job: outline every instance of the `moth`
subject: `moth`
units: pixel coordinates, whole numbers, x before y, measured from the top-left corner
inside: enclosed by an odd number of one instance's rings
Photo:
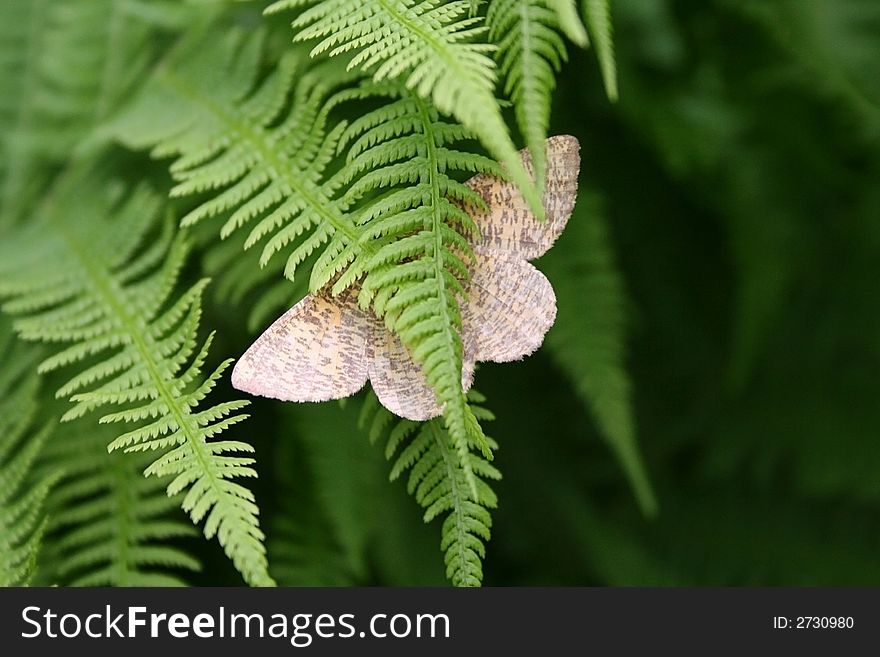
[[[470,211],[482,234],[472,243],[475,258],[460,306],[463,355],[462,384],[465,391],[472,385],[475,362],[510,362],[535,352],[556,318],[556,298],[550,282],[529,262],[545,253],[563,231],[575,204],[580,161],[578,140],[571,136],[553,136],[546,141],[547,165],[544,204],[547,219],[539,221],[514,185],[495,176],[480,173],[465,183],[485,199],[487,209]],[[442,411],[421,370],[397,336],[370,312],[358,307],[355,293],[349,291],[334,297],[322,290],[308,295],[277,319],[248,349],[232,370],[232,386],[248,393],[287,401],[314,402],[349,397],[370,382],[381,403],[396,415],[414,420],[424,420],[440,415]],[[519,153],[530,175],[534,170],[527,150]]]

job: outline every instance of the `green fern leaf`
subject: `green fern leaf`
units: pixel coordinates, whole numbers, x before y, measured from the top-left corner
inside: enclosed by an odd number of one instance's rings
[[[466,274],[469,247],[465,236],[476,227],[455,201],[479,202],[478,196],[448,175],[447,171],[498,171],[492,160],[446,147],[471,135],[461,126],[440,122],[435,108],[398,84],[374,85],[329,96],[330,88],[324,82],[330,63],[311,70],[295,52],[258,86],[254,82],[261,45],[257,37],[240,44],[237,37],[202,59],[188,59],[179,71],[168,67],[115,127],[117,134],[132,146],[156,145],[153,153],[178,155],[171,172],[179,183],[171,193],[179,196],[209,190],[215,193],[188,214],[183,223],[193,223],[222,212],[230,215],[220,235],[227,235],[258,216],[260,220],[244,244],[248,246],[270,235],[260,262],[296,241],[284,270],[289,278],[309,256],[317,257],[308,286],[314,292],[333,281],[333,294],[361,282],[360,302],[373,308],[425,367],[428,381],[445,407],[448,428],[464,454],[471,434],[482,435],[469,411],[462,388],[460,322],[457,297]],[[395,100],[351,124],[328,129],[328,111],[349,99],[391,95]],[[322,180],[326,165],[336,150],[349,145],[348,163],[335,175]],[[222,98],[217,95],[210,71],[222,71],[232,82]],[[286,117],[277,116],[291,94],[290,111]],[[380,190],[387,192],[376,200],[364,199]],[[294,72],[305,70],[291,90]]]
[[[497,507],[497,498],[486,480],[500,480],[501,473],[478,453],[472,451],[481,449],[477,442],[471,442],[467,453],[461,456],[458,446],[444,426],[437,418],[423,423],[403,420],[395,424],[389,432],[385,450],[386,459],[395,458],[389,478],[395,480],[408,471],[407,490],[425,510],[423,518],[426,523],[445,514],[441,531],[441,550],[445,553],[446,575],[455,586],[479,586],[483,580],[482,561],[485,556],[485,542],[489,540],[492,521],[489,509]],[[362,413],[363,424],[369,424],[371,440],[375,440],[392,422],[393,416],[371,396]],[[471,390],[469,396],[474,415],[481,420],[491,420],[493,415],[479,405],[485,400],[478,392]],[[494,450],[498,445],[490,438],[484,438]]]
[[[584,402],[590,410],[601,432],[622,465],[643,511],[650,516],[656,512],[656,501],[638,449],[629,379],[625,366],[625,313],[626,299],[622,280],[616,268],[601,209],[596,195],[582,193],[566,232],[554,249],[553,257],[543,261],[542,267],[554,285],[559,304],[557,322],[547,335],[547,344],[560,368],[568,374]]]
[[[531,155],[537,181],[543,188],[546,166],[545,142],[548,130],[552,93],[555,87],[555,77],[567,57],[565,45],[557,30],[559,23],[547,0],[493,0],[488,9],[487,18],[490,39],[498,45],[496,57],[505,80],[504,92],[513,99],[518,125]]]
[[[585,19],[586,27],[578,14],[576,0],[545,0],[547,7],[551,8],[557,17],[559,26],[572,41],[582,47],[589,47],[591,36],[594,43],[607,96],[612,101],[616,101],[618,97],[617,75],[613,44],[612,25],[610,11],[610,0],[582,0],[582,11]],[[542,17],[541,21],[546,22],[546,18]],[[524,22],[529,22],[524,17]]]
[[[357,233],[341,208],[331,201],[333,191],[321,183],[322,174],[334,152],[343,125],[328,132],[326,102],[339,78],[336,65],[309,70],[304,53],[292,52],[262,84],[255,88],[262,45],[260,34],[242,42],[242,34],[234,31],[226,41],[207,48],[173,66],[164,66],[131,107],[109,128],[124,144],[136,148],[152,146],[155,156],[178,156],[170,169],[177,183],[170,193],[177,197],[211,191],[211,196],[181,219],[185,226],[222,214],[229,216],[220,233],[223,238],[256,221],[244,245],[247,249],[266,239],[259,262],[264,266],[276,253],[295,244],[285,265],[285,275],[293,281],[298,266],[332,237],[351,245],[357,242]],[[290,103],[289,114],[278,116]]]
[[[581,47],[587,47],[589,44],[589,39],[585,28],[578,13],[576,0],[547,0],[546,4],[558,17],[559,24],[564,33],[576,44]]]
[[[236,413],[247,402],[228,402],[198,412],[197,408],[228,363],[221,364],[206,380],[201,377],[211,338],[196,352],[202,281],[173,300],[174,287],[187,253],[183,239],[160,240],[166,251],[141,248],[154,225],[159,207],[159,199],[144,187],[128,194],[122,186],[97,184],[106,179],[105,172],[86,166],[68,170],[41,215],[0,247],[0,295],[10,297],[3,310],[20,316],[15,329],[26,339],[69,344],[40,365],[43,372],[97,357],[102,359],[79,373],[60,390],[75,404],[64,416],[69,420],[109,404],[123,409],[103,416],[100,422],[137,421],[140,425],[115,439],[109,448],[130,451],[158,450],[163,453],[145,470],[147,475],[174,477],[167,487],[169,496],[186,491],[181,504],[196,524],[204,519],[206,537],[217,536],[226,553],[250,584],[271,584],[253,494],[232,479],[255,476],[252,459],[225,454],[252,450],[246,443],[209,439],[247,416]]]
[[[338,293],[363,276],[359,298],[361,307],[371,306],[389,330],[397,334],[424,372],[443,412],[444,421],[470,482],[476,487],[466,455],[474,439],[488,456],[490,452],[463,390],[461,322],[458,298],[462,296],[472,252],[467,236],[479,233],[472,219],[460,208],[462,203],[479,207],[484,203],[477,193],[450,176],[455,170],[471,173],[498,170],[493,161],[452,147],[469,136],[467,129],[442,121],[435,107],[399,85],[373,86],[371,82],[364,87],[359,97],[377,96],[391,98],[388,103],[354,121],[342,137],[341,146],[349,146],[346,166],[338,173],[333,184],[344,189],[344,204],[358,206],[353,212],[354,222],[362,231],[361,242],[370,241],[374,254],[354,256],[352,265],[335,281],[331,292]]]
[[[312,51],[312,56],[327,52],[332,56],[355,52],[348,66],[369,72],[375,82],[400,80],[422,98],[431,100],[440,113],[451,114],[481,140],[485,146],[505,167],[537,215],[543,216],[543,208],[535,185],[523,166],[507,130],[494,90],[497,74],[491,54],[495,46],[473,40],[486,32],[481,17],[467,15],[472,3],[462,0],[442,3],[437,0],[325,0],[281,0],[267,7],[267,14],[292,9],[303,11],[293,22],[297,41],[319,39]]]

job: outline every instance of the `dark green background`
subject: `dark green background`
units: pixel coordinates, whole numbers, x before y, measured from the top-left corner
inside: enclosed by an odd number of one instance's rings
[[[880,4],[870,1],[785,2],[614,2],[620,102],[611,107],[601,96],[589,54],[579,54],[564,73],[556,102],[555,126],[581,137],[584,180],[604,195],[614,245],[631,300],[629,357],[641,448],[661,506],[655,520],[641,518],[610,457],[583,416],[573,413],[559,374],[542,355],[516,367],[485,367],[480,383],[500,418],[491,428],[503,441],[498,460],[506,478],[498,487],[502,502],[488,565],[487,584],[878,584],[880,409],[878,398],[880,193]],[[513,383],[527,403],[499,393]]]

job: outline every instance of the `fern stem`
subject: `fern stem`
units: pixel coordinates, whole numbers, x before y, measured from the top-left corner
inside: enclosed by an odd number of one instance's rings
[[[433,268],[441,307],[442,334],[445,340],[445,349],[454,356],[445,362],[457,364],[454,374],[456,384],[455,397],[446,402],[456,407],[444,411],[450,433],[453,438],[464,469],[465,475],[475,496],[477,492],[473,471],[469,466],[465,457],[468,453],[468,432],[463,423],[459,426],[451,418],[466,418],[468,411],[466,397],[461,385],[462,368],[458,348],[458,332],[454,318],[449,315],[450,304],[458,304],[454,295],[450,298],[444,273],[443,248],[443,218],[440,213],[441,199],[438,176],[439,165],[431,117],[426,103],[418,95],[412,95],[422,120],[429,165],[428,170],[431,185],[432,229],[434,239]],[[483,452],[492,454],[485,442],[479,446]]]

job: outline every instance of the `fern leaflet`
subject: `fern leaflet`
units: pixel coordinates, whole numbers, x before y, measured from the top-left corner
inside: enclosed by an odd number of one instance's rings
[[[259,35],[243,41],[241,32],[233,32],[228,38],[175,65],[164,66],[131,107],[113,124],[112,131],[119,140],[133,148],[153,147],[154,156],[178,156],[170,169],[177,183],[170,193],[177,197],[212,191],[212,196],[181,219],[185,226],[225,213],[229,215],[221,231],[222,238],[257,220],[244,245],[248,249],[266,238],[259,263],[264,266],[273,255],[299,240],[286,262],[285,275],[293,281],[298,265],[333,236],[351,245],[357,241],[357,232],[341,209],[331,201],[333,190],[321,184],[322,175],[335,150],[341,127],[327,132],[327,99],[332,89],[324,80],[337,78],[325,68],[306,70],[303,53],[291,53],[263,83],[255,88],[263,42]],[[286,116],[279,115],[291,104]]]
[[[577,0],[546,0],[546,6],[558,16],[559,25],[566,35],[576,44],[581,47],[585,47],[589,45],[589,37],[578,13],[577,4]]]
[[[435,419],[422,423],[402,419],[390,429],[385,449],[386,459],[395,458],[390,475],[392,481],[408,471],[407,490],[425,510],[423,517],[426,523],[446,513],[441,530],[441,549],[445,554],[447,576],[455,586],[480,586],[483,577],[482,560],[485,556],[485,542],[490,539],[491,517],[489,510],[497,505],[497,497],[485,479],[500,480],[501,473],[479,454],[470,451],[462,456],[441,422]],[[372,394],[362,409],[363,424],[370,424],[370,441],[374,443],[393,421],[393,416],[381,406]],[[492,420],[492,414],[480,406],[485,398],[473,389],[469,394],[475,416],[482,420]],[[494,450],[498,446],[489,438],[485,438]],[[471,449],[480,447],[475,443],[471,443]],[[469,479],[468,472],[473,473],[473,482]]]
[[[610,0],[583,0],[583,8],[587,26],[593,38],[605,87],[606,94],[610,100],[616,101],[618,97],[617,71],[614,51],[612,25],[610,11]]]
[[[488,9],[487,18],[490,39],[499,45],[496,56],[505,81],[504,91],[514,102],[517,122],[531,155],[538,184],[543,188],[546,166],[545,142],[550,118],[550,108],[552,93],[555,87],[555,75],[560,69],[567,56],[565,45],[557,31],[558,23],[556,15],[545,0],[493,0]]]
[[[610,9],[610,0],[581,0],[586,27],[578,14],[576,0],[545,0],[547,6],[556,14],[559,27],[573,42],[582,47],[588,47],[590,43],[590,35],[593,39],[607,97],[615,102],[618,97],[617,75],[613,44],[613,39]],[[544,23],[547,18],[540,18]]]

